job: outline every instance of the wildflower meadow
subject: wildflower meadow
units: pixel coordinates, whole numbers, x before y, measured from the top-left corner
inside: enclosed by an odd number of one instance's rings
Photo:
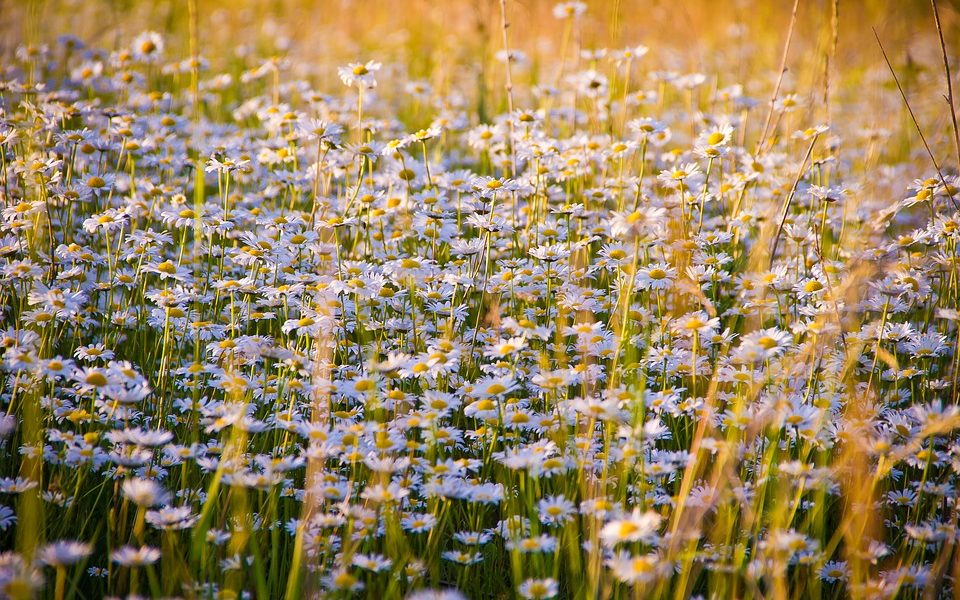
[[[945,0],[760,0],[750,1],[342,0],[3,0],[0,8],[0,598],[115,598],[642,599],[960,598],[960,491],[960,133],[954,89],[960,64],[960,9]]]

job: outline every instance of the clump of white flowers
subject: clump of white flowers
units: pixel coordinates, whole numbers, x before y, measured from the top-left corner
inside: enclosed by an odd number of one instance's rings
[[[817,98],[787,81],[769,103],[752,98],[757,81],[729,82],[738,53],[717,53],[722,75],[673,71],[680,63],[655,44],[569,50],[590,17],[583,2],[563,2],[552,10],[563,31],[559,53],[497,47],[514,96],[491,102],[489,85],[455,72],[427,78],[393,55],[339,67],[332,88],[290,56],[259,59],[247,47],[223,67],[149,31],[108,53],[67,38],[55,47],[23,47],[0,68],[0,195],[0,596],[306,597],[479,598],[815,595],[865,597],[950,594],[949,557],[956,554],[960,451],[958,393],[960,183],[954,163],[932,166],[899,151],[907,120],[878,117],[901,109],[896,94],[855,94],[823,111]],[[916,106],[920,121],[945,123],[942,105]]]

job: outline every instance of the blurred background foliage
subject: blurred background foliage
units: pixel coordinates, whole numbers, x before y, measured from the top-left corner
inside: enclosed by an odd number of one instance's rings
[[[253,57],[285,56],[295,60],[291,71],[336,81],[335,67],[345,61],[373,58],[404,65],[410,75],[443,85],[468,77],[479,78],[490,89],[501,87],[494,54],[501,49],[498,0],[196,0],[200,51],[216,71],[246,52]],[[586,50],[644,44],[654,49],[659,68],[681,71],[718,72],[732,82],[746,83],[746,75],[777,69],[793,3],[789,0],[593,0],[573,34],[572,44]],[[0,0],[0,55],[8,55],[20,44],[51,44],[64,34],[73,34],[94,47],[119,48],[146,28],[163,33],[169,40],[167,59],[188,57],[189,0]],[[871,28],[875,27],[898,65],[936,64],[935,57],[938,50],[930,3],[925,0],[840,0],[837,70],[849,77],[883,65]],[[555,57],[561,45],[563,22],[552,17],[553,0],[508,0],[511,46],[527,55],[529,64],[519,69],[520,75],[538,79],[540,65]],[[822,76],[824,58],[831,36],[830,21],[834,0],[801,0],[787,73],[798,89]],[[940,0],[946,39],[958,39],[958,1]],[[756,84],[770,86],[766,79]]]
[[[504,62],[496,57],[503,48],[499,0],[138,0],[0,0],[0,57],[12,56],[19,46],[54,45],[62,35],[74,35],[92,48],[122,49],[142,30],[160,31],[166,38],[165,62],[189,59],[191,20],[196,24],[198,52],[207,64],[202,78],[228,72],[235,80],[269,60],[280,60],[280,80],[285,83],[306,79],[324,93],[339,94],[344,90],[335,70],[346,62],[376,60],[386,63],[376,95],[388,105],[409,107],[406,87],[392,82],[423,81],[438,95],[469,109],[474,122],[485,122],[506,109]],[[838,9],[836,56],[830,70],[831,105],[865,115],[870,126],[897,131],[886,150],[891,160],[927,160],[874,36],[875,28],[937,155],[951,154],[950,117],[941,94],[929,90],[945,91],[939,45],[930,0],[800,0],[781,93],[796,93],[806,102],[795,123],[831,122],[822,99],[834,29],[831,16]],[[563,73],[595,67],[602,71],[614,68],[608,60],[593,64],[582,52],[643,44],[652,51],[639,62],[640,70],[707,74],[709,91],[740,83],[748,96],[765,103],[775,84],[794,4],[792,0],[591,0],[585,15],[576,21],[570,33]],[[553,17],[554,0],[507,0],[510,50],[525,55],[513,68],[514,96],[519,107],[538,106],[531,95],[538,85],[554,85],[567,22]],[[960,23],[960,0],[938,0],[947,45],[956,66]],[[397,116],[414,130],[430,120],[429,113],[406,110]],[[633,89],[650,89],[650,80],[631,82]],[[252,91],[248,89],[227,102],[240,102]]]

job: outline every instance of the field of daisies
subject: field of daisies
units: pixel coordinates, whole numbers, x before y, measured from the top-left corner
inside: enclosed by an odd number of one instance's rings
[[[369,48],[352,60],[302,59],[279,42],[271,53],[251,44],[220,52],[206,48],[195,0],[181,33],[147,29],[89,40],[59,31],[49,42],[6,45],[0,69],[0,598],[606,598],[955,598],[959,585],[960,362],[960,145],[953,93],[957,12],[922,4],[911,49],[873,34],[853,52],[869,66],[848,74],[837,65],[845,34],[838,0],[816,3],[819,43],[811,45],[788,2],[765,70],[742,69],[750,41],[736,28],[702,71],[645,38],[590,44],[583,32],[605,3],[563,2],[542,12],[553,36],[549,52],[525,38],[521,3],[487,2],[483,81],[461,70],[435,77],[414,57]]]

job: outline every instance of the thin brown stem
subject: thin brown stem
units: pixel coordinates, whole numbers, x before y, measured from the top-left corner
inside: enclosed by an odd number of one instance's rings
[[[831,4],[831,14],[830,18],[831,34],[830,46],[826,54],[825,68],[824,73],[824,91],[823,100],[826,117],[826,122],[829,126],[831,119],[830,101],[831,79],[832,72],[835,66],[839,34],[839,8],[840,0],[834,0]]]
[[[947,95],[945,98],[950,108],[958,168],[960,168],[960,127],[958,127],[958,123],[953,94],[952,79],[950,66],[937,4],[936,0],[931,0],[937,30],[941,49],[945,74],[947,89]]]
[[[507,30],[509,26],[506,13],[506,0],[500,0],[501,24],[503,46],[506,57],[505,66],[506,76],[505,89],[507,97],[508,110],[509,114],[510,143],[509,144],[511,155],[512,176],[516,176],[517,170],[515,149],[513,111],[514,113],[513,87],[511,69],[512,58],[510,52]]]
[[[806,153],[797,173],[790,191],[784,203],[779,220],[778,227],[773,240],[769,259],[770,268],[772,268],[776,255],[779,239],[782,233],[789,210],[796,192],[797,187],[806,169],[807,162],[810,158],[819,135],[815,135],[807,149]]]
[[[877,32],[873,27],[873,32],[877,41],[884,59],[899,91],[927,153],[931,160],[945,189],[949,191],[949,187],[946,182],[940,167],[925,137],[893,67],[887,55]],[[950,195],[951,202],[954,204],[954,207],[960,209],[952,195]]]
[[[796,21],[798,9],[799,0],[794,0],[792,11],[780,64],[779,72],[775,87],[769,102],[769,108],[765,120],[763,128],[754,153],[755,156],[759,156],[767,136],[772,119],[777,99],[782,85],[783,77],[786,71],[786,63]]]

